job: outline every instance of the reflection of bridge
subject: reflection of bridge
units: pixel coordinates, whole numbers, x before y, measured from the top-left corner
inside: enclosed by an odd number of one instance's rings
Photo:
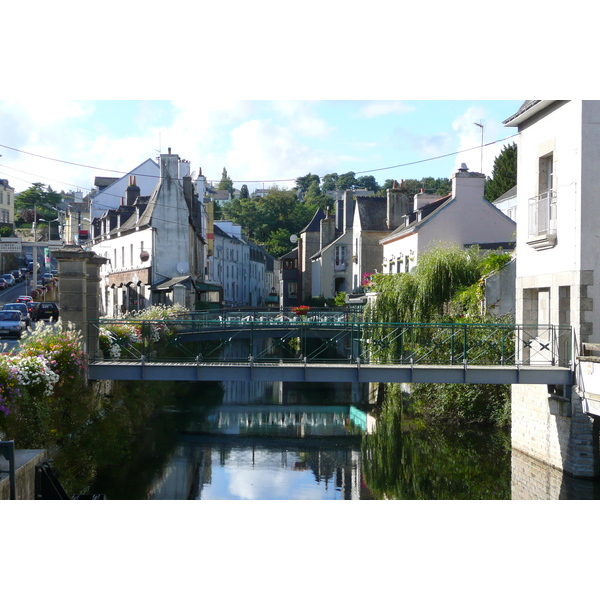
[[[102,356],[90,356],[89,375],[91,379],[220,381],[405,382],[460,383],[509,383],[570,385],[572,380],[571,359],[571,327],[534,325],[452,323],[444,324],[363,322],[357,314],[338,310],[320,311],[312,310],[308,316],[300,317],[292,313],[261,311],[242,311],[191,313],[180,320],[165,321],[105,320],[90,323],[89,328],[100,330]],[[243,350],[235,349],[236,341],[244,341]]]

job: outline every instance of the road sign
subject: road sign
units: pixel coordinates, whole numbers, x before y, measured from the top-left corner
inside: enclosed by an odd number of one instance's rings
[[[51,248],[56,248],[63,247],[65,243],[64,240],[49,240],[51,241],[44,242],[44,244]]]
[[[0,252],[5,253],[22,253],[22,238],[12,238],[2,237],[0,240]]]

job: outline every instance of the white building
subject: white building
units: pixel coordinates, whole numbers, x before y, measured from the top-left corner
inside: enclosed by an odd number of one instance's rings
[[[442,198],[423,193],[415,195],[412,210],[404,215],[404,223],[379,242],[383,245],[383,273],[394,273],[409,272],[418,262],[419,255],[439,243],[451,243],[463,246],[478,244],[483,248],[511,248],[514,244],[515,223],[483,197],[485,177],[482,173],[470,173],[465,164],[452,177],[452,193]]]
[[[202,201],[204,181],[200,175],[194,187],[189,172],[189,163],[180,160],[178,155],[168,153],[160,156],[160,175],[150,196],[142,195],[135,177],[131,178],[121,205],[104,213],[94,224],[94,237],[90,248],[110,261],[101,268],[102,304],[103,314],[114,317],[123,312],[140,309],[153,304],[180,304],[193,309],[196,301],[196,283],[203,280],[206,269],[206,211]]]
[[[160,169],[158,164],[152,159],[148,159],[123,176],[117,178],[109,177],[97,177],[95,181],[96,185],[96,189],[86,197],[86,203],[91,200],[92,209],[91,210],[92,215],[91,219],[100,217],[108,210],[113,209],[117,209],[121,204],[126,195],[126,190],[129,185],[130,177],[135,177],[136,182],[140,189],[140,195],[145,196],[150,195],[157,185],[160,175]]]
[[[570,325],[573,329],[574,357],[579,356],[582,342],[600,341],[600,253],[598,243],[600,224],[598,193],[600,189],[600,101],[525,101],[518,111],[504,122],[507,127],[519,127],[517,208],[519,224],[517,231],[516,322],[536,325],[537,335],[531,344],[541,349],[555,342],[546,331],[545,325]],[[512,391],[512,446],[530,456],[575,475],[589,477],[599,475],[598,431],[594,423],[600,415],[600,398],[583,390],[582,379],[573,388],[541,385],[514,385]],[[568,345],[558,344],[560,359],[570,359]],[[593,371],[594,363],[587,365]]]

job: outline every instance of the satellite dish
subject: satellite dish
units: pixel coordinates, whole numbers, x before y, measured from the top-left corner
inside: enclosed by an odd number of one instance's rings
[[[298,237],[294,234],[292,234],[289,238],[292,243],[296,243],[298,241]]]
[[[182,261],[177,264],[176,268],[179,274],[183,275],[189,271],[189,265],[187,261]]]

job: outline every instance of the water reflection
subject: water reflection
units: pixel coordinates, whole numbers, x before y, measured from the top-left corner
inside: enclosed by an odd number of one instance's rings
[[[362,481],[361,442],[361,429],[367,414],[358,406],[348,404],[348,399],[354,395],[350,386],[272,383],[240,384],[235,382],[223,384],[223,400],[219,405],[206,408],[198,406],[189,413],[179,435],[178,442],[166,465],[150,487],[148,499],[310,499],[333,500],[370,498],[370,493]]]

